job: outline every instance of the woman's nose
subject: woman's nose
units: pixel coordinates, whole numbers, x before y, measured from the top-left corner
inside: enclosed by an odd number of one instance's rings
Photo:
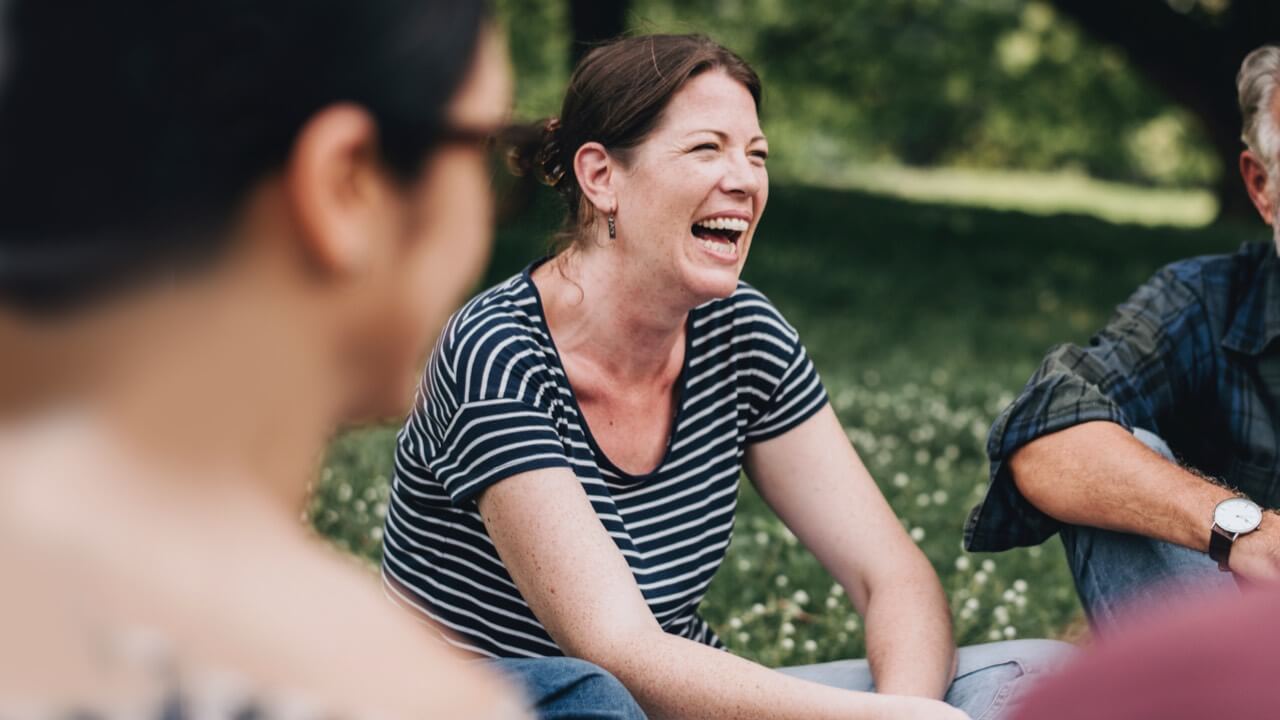
[[[760,190],[761,182],[759,168],[755,167],[747,156],[743,155],[728,160],[722,184],[722,189],[729,193],[739,193],[752,196]]]

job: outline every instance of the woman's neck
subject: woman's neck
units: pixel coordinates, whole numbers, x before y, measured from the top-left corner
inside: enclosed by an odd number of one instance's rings
[[[684,341],[689,308],[656,296],[651,285],[629,275],[600,252],[576,252],[571,250],[553,258],[535,271],[534,279],[542,297],[547,322],[553,333],[559,350],[585,360],[617,381],[632,384],[673,381],[683,363]]]

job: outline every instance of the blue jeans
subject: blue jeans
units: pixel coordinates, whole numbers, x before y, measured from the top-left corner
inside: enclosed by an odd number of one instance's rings
[[[549,657],[526,659],[508,658],[486,661],[488,665],[521,685],[537,717],[543,720],[644,720],[645,714],[622,684],[607,671],[587,661],[565,657]]]
[[[946,703],[963,711],[976,720],[993,720],[1008,716],[1038,676],[1057,665],[1071,653],[1073,648],[1070,644],[1049,640],[1013,640],[959,648],[957,674],[943,699]],[[867,660],[845,660],[818,664],[778,669],[783,673],[829,686],[864,692],[874,691],[874,685]]]
[[[1125,608],[1130,605],[1143,607],[1235,587],[1233,575],[1219,571],[1216,563],[1205,554],[1185,547],[1141,536],[1082,526],[1064,526],[1060,532],[1080,600],[1091,623],[1098,630],[1105,631],[1124,615]],[[1135,429],[1134,437],[1173,462],[1174,457],[1168,446],[1160,437],[1141,429]],[[1206,538],[1211,525],[1211,518],[1206,517],[1204,527]]]

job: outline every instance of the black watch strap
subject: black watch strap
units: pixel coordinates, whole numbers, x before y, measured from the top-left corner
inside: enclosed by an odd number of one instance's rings
[[[1224,572],[1229,571],[1229,557],[1236,536],[1225,531],[1215,523],[1212,528],[1209,546],[1209,557],[1217,562],[1220,570]]]

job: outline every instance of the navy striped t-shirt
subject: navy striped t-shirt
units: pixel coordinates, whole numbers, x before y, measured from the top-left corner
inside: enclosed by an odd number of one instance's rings
[[[450,319],[433,353],[412,412],[398,438],[395,475],[384,535],[383,575],[390,593],[453,633],[450,642],[492,658],[554,656],[562,654],[519,594],[488,536],[474,501],[484,489],[506,478],[540,468],[566,468],[578,477],[603,525],[626,560],[655,618],[665,631],[719,648],[720,640],[695,612],[730,543],[742,459],[747,444],[778,436],[815,414],[827,402],[824,388],[795,331],[761,293],[742,282],[730,297],[702,305],[689,313],[676,416],[666,454],[658,468],[645,476],[631,476],[612,464],[597,445],[583,419],[546,324],[538,292],[529,275],[535,266],[474,298]]]

